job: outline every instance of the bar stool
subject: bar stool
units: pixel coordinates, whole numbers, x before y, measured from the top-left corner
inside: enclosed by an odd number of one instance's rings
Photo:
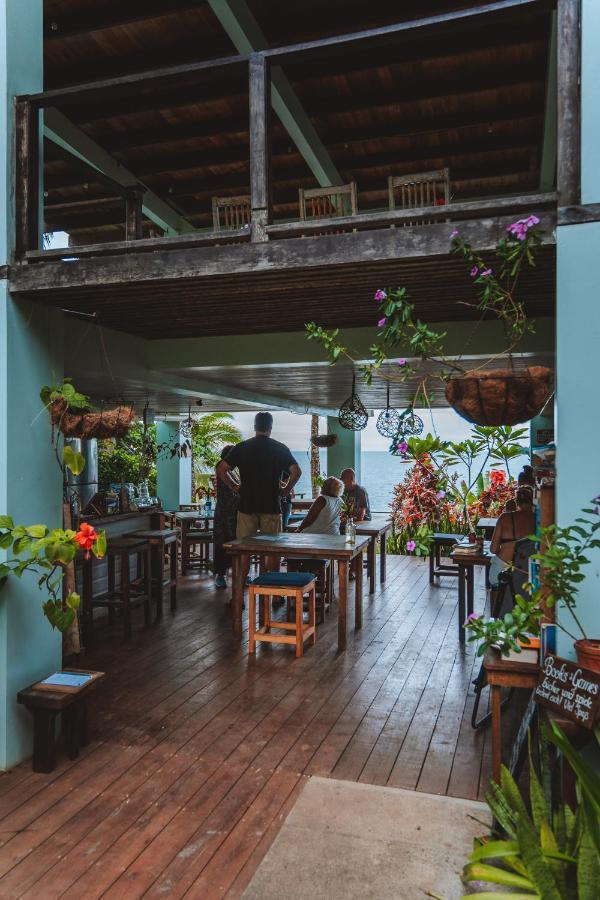
[[[184,576],[188,569],[198,569],[202,571],[210,571],[211,566],[210,549],[214,542],[214,531],[205,527],[188,527],[182,530],[180,541],[181,547],[181,571]]]
[[[131,610],[139,605],[144,605],[144,623],[147,628],[150,624],[151,572],[150,545],[148,541],[140,537],[123,536],[111,539],[106,551],[108,590],[96,595],[93,592],[93,559],[84,561],[83,580],[82,628],[85,647],[92,647],[94,639],[93,628],[94,624],[93,611],[94,607],[104,607],[108,609],[109,624],[114,626],[116,610],[120,610],[123,616],[124,634],[125,639],[130,639],[132,634],[131,619]],[[137,554],[138,570],[135,580],[131,578],[131,554]],[[117,560],[120,565],[120,579],[117,587],[116,570]]]
[[[170,588],[170,601],[171,611],[175,611],[177,604],[177,546],[179,530],[171,528],[143,530],[130,533],[129,537],[142,538],[149,542],[151,553],[152,577],[152,594],[155,601],[157,620],[162,619],[163,596],[165,587]],[[165,568],[165,559],[168,559],[168,568]]]
[[[316,607],[318,618],[318,624],[324,624],[326,612],[332,601],[333,584],[331,576],[332,569],[330,559],[310,559],[298,557],[286,557],[287,572],[309,572],[316,575]]]
[[[256,641],[294,644],[296,657],[302,656],[304,651],[304,643],[308,638],[312,638],[312,644],[316,643],[316,625],[315,592],[316,576],[311,573],[294,573],[266,572],[254,579],[249,587],[249,654],[254,654]],[[293,598],[295,605],[295,622],[273,620],[271,613],[271,597]],[[256,616],[256,598],[260,602],[262,597],[262,626],[257,627]],[[303,609],[304,594],[308,594],[308,624],[304,624]],[[278,629],[293,633],[289,634],[273,634],[271,628]]]
[[[453,564],[449,565],[441,563],[441,550],[445,547],[451,546],[463,540],[461,535],[446,533],[434,533],[432,536],[429,555],[429,580],[432,585],[435,578],[444,575],[458,577],[458,567]]]

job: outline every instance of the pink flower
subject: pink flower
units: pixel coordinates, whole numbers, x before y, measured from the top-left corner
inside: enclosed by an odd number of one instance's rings
[[[534,215],[530,215],[525,221],[526,226],[529,228],[533,227],[539,224],[540,221],[538,217]]]
[[[470,273],[470,275],[473,279],[473,277],[477,276],[479,270],[477,265],[475,265],[471,268]]]
[[[377,322],[378,327],[384,327],[386,324],[386,318],[384,317]]]
[[[374,297],[374,299],[379,302],[384,301],[387,297],[387,293],[383,290],[379,289],[375,292]]]
[[[398,444],[398,451],[401,453],[406,453],[408,449],[408,445],[406,441],[403,441]]]
[[[517,221],[507,226],[507,231],[520,241],[524,241],[528,230],[538,224],[540,220],[536,215],[530,215],[529,217]]]
[[[437,495],[436,495],[438,499],[442,499],[445,497],[446,493],[444,490],[441,490],[437,492]]]
[[[403,358],[402,358],[398,360],[397,365],[401,367],[405,366],[407,364],[407,360]]]
[[[486,277],[491,275],[493,271],[491,268],[486,268],[480,273],[482,277]]]
[[[479,615],[477,613],[473,612],[468,616],[464,623],[464,626],[468,626],[469,623],[476,621],[479,619]]]
[[[459,236],[459,232],[456,228],[451,232],[450,237],[452,239],[454,239],[458,237]]]
[[[416,542],[413,540],[409,540],[406,545],[406,550],[410,553],[414,552],[416,548]]]

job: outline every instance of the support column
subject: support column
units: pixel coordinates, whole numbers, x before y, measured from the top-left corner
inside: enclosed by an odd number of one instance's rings
[[[596,361],[600,344],[600,319],[597,306],[597,261],[600,250],[600,221],[557,227],[557,481],[556,496],[558,525],[565,526],[572,524],[582,508],[590,506],[590,500],[600,492],[600,479],[595,461],[600,440],[600,418],[596,413],[598,401]],[[600,34],[600,7],[595,0],[582,0],[581,89],[581,197],[583,203],[600,203],[600,177],[598,173],[598,148],[600,141],[600,62],[597,51]],[[598,586],[600,578],[600,551],[594,550],[587,554],[592,563],[586,567],[586,576],[580,587],[577,613],[590,637],[600,637],[600,610],[598,606]],[[561,656],[574,657],[571,639],[559,632],[559,652]],[[558,611],[570,631],[577,631],[569,612]],[[559,82],[561,76],[559,55]]]
[[[329,433],[337,435],[337,443],[327,449],[327,475],[332,475],[338,477],[343,469],[348,468],[355,469],[357,483],[360,483],[361,475],[361,432],[354,432],[342,427],[336,417],[327,417],[327,429]]]
[[[61,381],[63,369],[62,313],[28,302],[12,300],[6,280],[0,280],[0,513],[8,513],[18,523],[60,527],[62,523],[61,474],[50,445],[50,425],[39,399],[40,387]],[[32,754],[32,735],[31,716],[15,703],[17,691],[61,666],[61,636],[50,627],[42,612],[43,594],[38,590],[36,576],[26,574],[19,580],[11,576],[0,591],[0,769],[8,769]],[[23,4],[21,0],[0,0],[0,198],[0,267],[12,259],[15,239],[15,220],[14,95],[43,90],[42,46],[43,3],[39,0]]]
[[[192,460],[190,456],[181,458],[175,456],[171,458],[158,458],[157,463],[157,494],[165,510],[177,510],[180,504],[189,504],[192,500]],[[173,446],[184,441],[180,433],[178,422],[158,421],[157,426],[157,441],[159,445],[166,442]]]

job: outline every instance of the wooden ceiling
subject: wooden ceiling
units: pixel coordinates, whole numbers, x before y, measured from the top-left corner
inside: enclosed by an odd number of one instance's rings
[[[549,6],[541,4],[445,29],[428,29],[418,35],[301,56],[282,65],[299,99],[344,181],[357,181],[360,210],[386,207],[386,177],[449,166],[454,200],[532,191],[538,188],[543,132],[550,17]],[[248,94],[245,64],[223,70],[210,70],[192,82],[183,80],[94,103],[68,103],[60,108],[77,125],[197,228],[211,226],[211,198],[249,192],[248,137]],[[45,87],[51,88],[168,65],[235,54],[236,50],[207,2],[182,0],[45,0]],[[474,5],[454,0],[327,0],[307,0],[293,7],[278,0],[246,0],[271,47],[385,24]],[[75,244],[123,238],[123,202],[46,140],[45,185],[45,228],[69,231]],[[297,188],[315,186],[315,178],[278,119],[274,115],[272,133],[274,219],[297,218]]]

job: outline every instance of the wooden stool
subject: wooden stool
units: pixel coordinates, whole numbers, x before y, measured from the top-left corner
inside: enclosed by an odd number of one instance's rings
[[[198,569],[202,571],[210,571],[211,566],[210,553],[210,549],[214,542],[214,531],[207,528],[187,528],[182,531],[180,542],[181,546],[181,572],[184,576],[188,569]]]
[[[446,575],[454,577],[458,577],[458,569],[456,565],[441,564],[441,550],[445,547],[450,546],[461,541],[462,537],[461,535],[446,533],[433,533],[432,538],[429,555],[429,582],[433,585],[435,577],[442,575]]]
[[[298,557],[287,557],[286,559],[288,572],[298,572],[311,573],[316,576],[316,588],[315,592],[316,602],[316,608],[318,616],[318,624],[324,624],[325,620],[326,608],[331,604],[332,594],[331,561],[326,559],[309,559]]]
[[[42,688],[32,685],[17,694],[17,702],[32,712],[34,723],[33,760],[33,772],[51,773],[55,766],[55,735],[57,714],[62,713],[62,732],[65,737],[69,758],[73,760],[78,756],[80,748],[88,743],[87,728],[87,697],[97,686],[104,677],[104,673],[85,670],[73,670],[65,669],[61,671],[95,676],[82,687],[67,691]]]
[[[156,607],[157,620],[162,619],[163,596],[165,587],[170,588],[170,604],[172,612],[176,610],[177,602],[177,545],[179,533],[178,529],[163,528],[165,529],[143,530],[130,533],[129,537],[143,538],[148,541],[151,549],[152,577],[152,592]],[[165,571],[165,557],[168,557],[168,569]]]
[[[268,572],[256,577],[249,587],[249,654],[255,654],[255,641],[294,644],[297,658],[303,655],[305,641],[311,636],[313,646],[316,641],[316,625],[315,592],[316,576],[311,573],[290,573]],[[295,602],[295,623],[272,620],[271,613],[271,597],[293,598]],[[256,597],[263,602],[262,626],[257,628],[256,617]],[[308,593],[308,625],[303,625],[303,597]],[[272,628],[293,632],[293,634],[271,634]]]
[[[120,537],[111,539],[106,554],[108,589],[102,593],[93,595],[93,581],[94,559],[85,560],[83,567],[82,625],[83,641],[86,648],[92,648],[94,641],[94,625],[93,608],[105,606],[108,610],[109,625],[115,625],[115,610],[121,610],[123,615],[124,635],[125,639],[130,639],[132,634],[131,621],[131,610],[139,605],[144,605],[144,623],[147,628],[150,624],[151,571],[150,544],[142,538]],[[131,554],[136,554],[138,571],[135,579],[131,579]],[[116,577],[116,564],[118,559],[120,566],[120,577],[118,587]]]

